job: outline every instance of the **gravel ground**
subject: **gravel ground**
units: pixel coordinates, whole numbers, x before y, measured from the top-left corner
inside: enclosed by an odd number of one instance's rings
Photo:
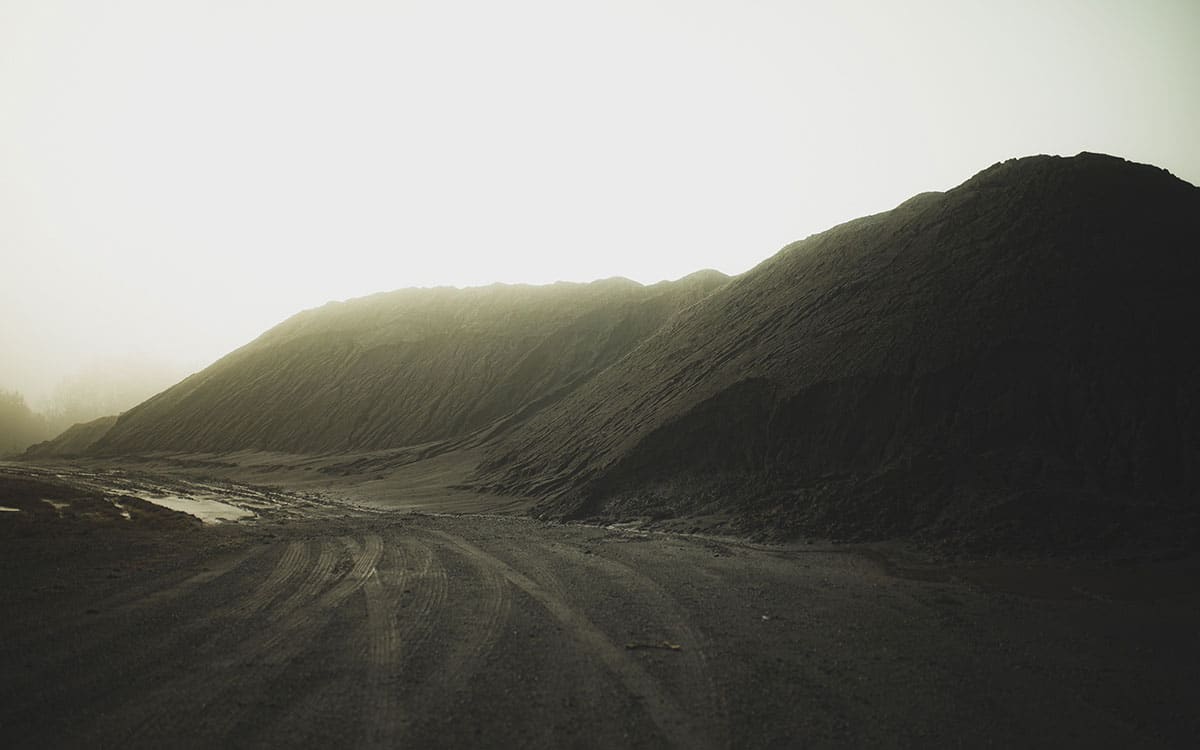
[[[135,498],[200,493],[199,485],[171,477],[116,472],[49,473],[8,467],[0,478],[0,528],[0,738],[6,747],[207,746],[789,747],[794,746],[1194,746],[1199,739],[1200,597],[1194,560],[1148,564],[1058,563],[916,564],[885,548],[783,547],[691,536],[538,522],[520,518],[404,513],[229,483],[203,485],[203,492],[256,515],[234,523],[204,524]]]

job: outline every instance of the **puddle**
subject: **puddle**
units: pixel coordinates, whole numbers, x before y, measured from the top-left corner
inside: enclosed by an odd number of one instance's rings
[[[204,497],[167,495],[163,496],[157,496],[146,494],[139,494],[139,498],[163,507],[198,517],[202,522],[211,524],[228,521],[235,521],[255,516],[252,511]]]
[[[223,486],[198,482],[188,481],[187,484],[198,492],[218,497],[236,497],[239,505],[255,514],[256,511],[271,511],[278,510],[280,503],[271,493],[249,487],[239,486]]]
[[[114,497],[105,497],[119,512],[122,517],[126,520],[132,520],[130,512],[118,501]]]
[[[0,506],[0,512],[21,512],[21,509],[4,506]]]

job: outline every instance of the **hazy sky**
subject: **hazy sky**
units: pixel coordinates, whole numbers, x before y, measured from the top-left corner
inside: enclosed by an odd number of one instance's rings
[[[949,188],[997,160],[1020,155],[1097,150],[1157,164],[1196,184],[1200,176],[1200,1],[766,2],[747,0],[476,2],[0,0],[0,387],[19,388],[35,397],[96,358],[142,357],[191,368],[204,365],[302,308],[401,286],[590,279],[618,274],[649,283],[705,267],[740,273],[791,241],[852,217],[889,208],[918,191]]]

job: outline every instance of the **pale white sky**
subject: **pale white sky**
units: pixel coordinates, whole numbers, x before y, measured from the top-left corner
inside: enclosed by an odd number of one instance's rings
[[[950,187],[996,161],[1020,155],[1096,150],[1157,164],[1194,183],[1200,180],[1200,3],[1187,0],[993,2],[683,0],[412,2],[261,0],[0,0],[0,385],[40,398],[60,379],[98,359],[138,357],[185,367],[203,366],[295,312],[326,302],[404,286],[592,279],[619,274],[649,283],[707,267],[738,274],[793,240],[859,215],[887,209],[917,192]]]

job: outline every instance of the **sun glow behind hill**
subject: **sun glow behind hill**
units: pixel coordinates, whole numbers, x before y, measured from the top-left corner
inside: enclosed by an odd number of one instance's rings
[[[1166,166],[1192,182],[1200,178],[1200,152],[1192,135],[1200,113],[1195,86],[1197,6],[1166,2],[1122,6],[1069,2],[1046,9],[954,3],[862,3],[815,11],[804,4],[606,3],[583,9],[550,2],[482,3],[82,3],[43,0],[6,3],[0,14],[0,91],[8,112],[0,124],[0,244],[5,272],[0,278],[0,385],[43,389],[87,358],[113,351],[137,351],[192,366],[214,359],[300,309],[382,290],[412,286],[587,280],[620,274],[647,283],[708,267],[738,274],[786,243],[853,217],[889,208],[915,192],[951,187],[987,163],[1027,153],[1104,151]]]

